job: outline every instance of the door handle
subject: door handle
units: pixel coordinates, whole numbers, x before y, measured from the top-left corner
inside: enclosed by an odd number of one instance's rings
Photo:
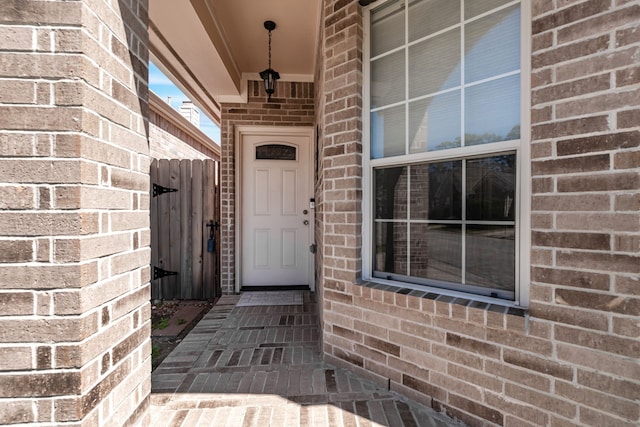
[[[308,220],[304,220],[303,223],[304,225],[308,225],[309,223],[309,221]]]
[[[308,214],[308,210],[306,209],[304,209],[303,212],[304,215],[307,215]]]

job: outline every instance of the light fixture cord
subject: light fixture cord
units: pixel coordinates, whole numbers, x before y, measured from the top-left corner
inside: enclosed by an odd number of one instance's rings
[[[269,30],[268,33],[268,68],[271,69],[271,30]]]

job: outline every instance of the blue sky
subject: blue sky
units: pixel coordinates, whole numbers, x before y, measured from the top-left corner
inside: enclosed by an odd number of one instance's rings
[[[171,105],[174,109],[178,109],[182,102],[190,99],[177,87],[153,63],[149,62],[149,88],[157,95],[167,102],[168,97],[171,96]],[[200,110],[200,129],[207,135],[217,143],[220,144],[220,129],[213,121]]]

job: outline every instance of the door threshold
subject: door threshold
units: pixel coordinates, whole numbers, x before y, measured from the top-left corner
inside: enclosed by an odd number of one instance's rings
[[[239,292],[247,292],[268,291],[275,291],[298,290],[310,290],[309,285],[275,285],[271,286],[243,286]]]

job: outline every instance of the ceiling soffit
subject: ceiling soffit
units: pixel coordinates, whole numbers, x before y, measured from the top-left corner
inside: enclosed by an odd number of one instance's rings
[[[282,80],[297,81],[313,81],[321,0],[151,0],[149,6],[149,31],[151,56],[154,63],[162,70],[205,111],[219,121],[220,102],[246,102],[246,79],[258,79],[258,73],[267,67],[268,57],[267,49],[268,34],[263,25],[264,20],[272,20],[278,25],[272,33],[272,66],[282,75]]]

